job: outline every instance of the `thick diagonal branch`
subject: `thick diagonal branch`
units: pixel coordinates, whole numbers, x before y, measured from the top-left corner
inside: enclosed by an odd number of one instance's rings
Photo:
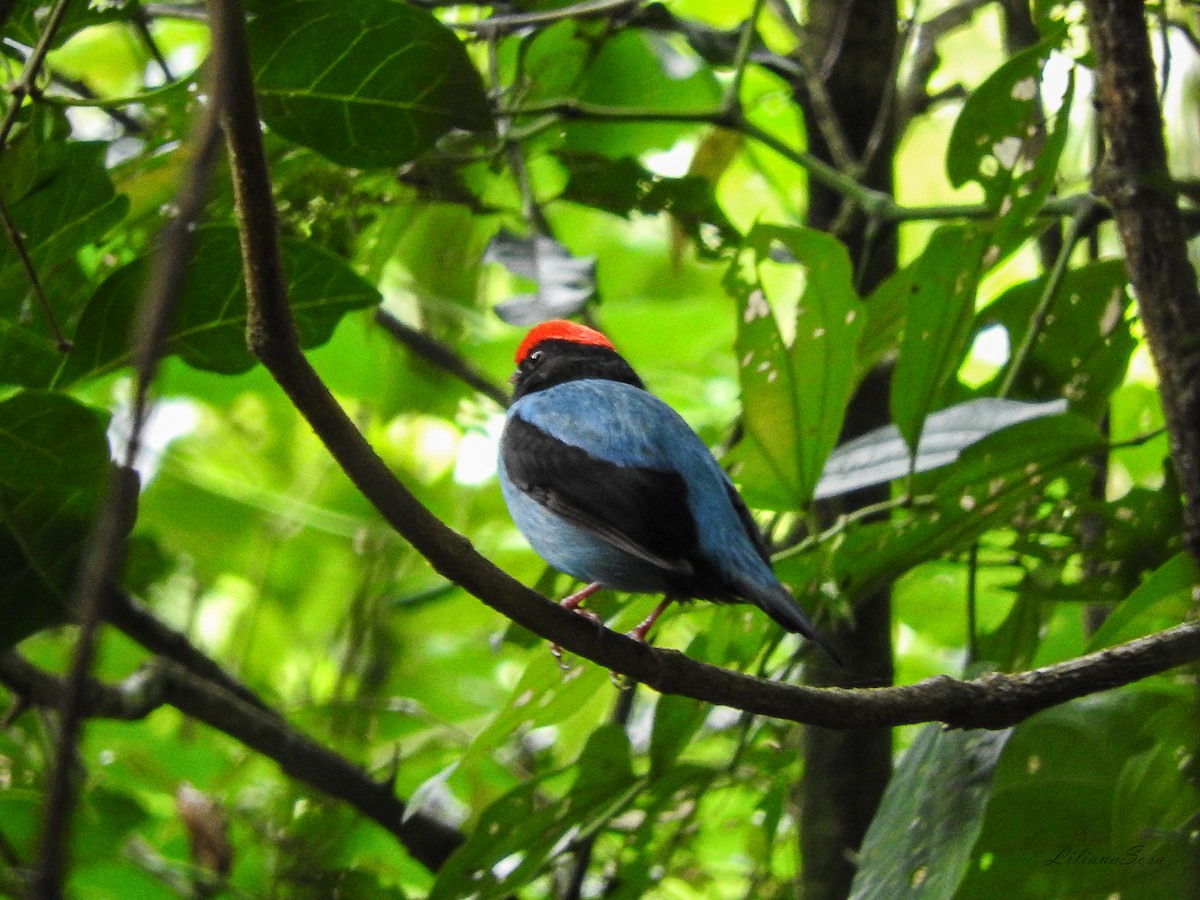
[[[516,623],[570,651],[658,690],[788,720],[843,728],[941,721],[956,727],[1007,727],[1038,711],[1073,698],[1131,682],[1200,658],[1200,626],[1189,624],[1097,654],[1036,671],[966,682],[945,678],[903,687],[873,689],[815,689],[766,681],[692,660],[678,653],[654,649],[594,625],[523,586],[480,555],[466,538],[446,526],[415,499],[372,449],[304,357],[297,342],[279,254],[272,196],[244,37],[242,7],[238,0],[212,0],[214,41],[227,46],[229,90],[223,118],[232,164],[247,286],[250,346],[360,491],[384,517],[437,571]]]

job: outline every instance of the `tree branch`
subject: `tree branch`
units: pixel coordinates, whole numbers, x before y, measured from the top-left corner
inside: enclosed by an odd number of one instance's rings
[[[551,642],[662,693],[672,693],[783,719],[839,728],[941,721],[953,727],[1005,728],[1038,711],[1076,697],[1122,685],[1200,658],[1200,625],[1189,624],[1103,652],[1031,672],[961,682],[945,677],[909,686],[873,689],[820,689],[770,682],[695,661],[675,652],[655,649],[594,625],[520,584],[479,554],[467,539],[445,525],[416,500],[372,449],[304,357],[296,339],[279,255],[271,190],[237,0],[212,0],[214,41],[227,45],[229,89],[223,119],[230,149],[249,306],[248,343],[353,482],[390,525],[430,562],[434,569],[506,617]]]
[[[373,781],[361,768],[299,731],[271,711],[253,705],[172,662],[160,659],[116,685],[107,685],[93,678],[84,679],[79,701],[80,712],[87,717],[127,720],[141,720],[166,704],[222,732],[276,762],[287,775],[348,804],[392,833],[416,860],[435,872],[464,840],[457,830],[419,811],[406,816],[406,805],[394,795],[390,784]],[[57,709],[67,688],[63,680],[40,669],[11,650],[0,653],[0,680],[26,702]]]

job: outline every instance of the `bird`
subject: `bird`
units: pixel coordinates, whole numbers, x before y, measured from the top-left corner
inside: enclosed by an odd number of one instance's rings
[[[643,642],[655,621],[673,600],[703,599],[720,603],[751,602],[787,631],[804,635],[840,665],[840,658],[773,573],[766,544],[743,499],[701,438],[672,407],[647,390],[642,380],[601,331],[569,320],[551,320],[533,326],[516,349],[512,399],[499,442],[498,473],[502,495],[514,523],[537,554],[552,567],[586,584],[560,604],[595,619],[579,605],[600,588],[664,596],[656,609],[628,635]]]

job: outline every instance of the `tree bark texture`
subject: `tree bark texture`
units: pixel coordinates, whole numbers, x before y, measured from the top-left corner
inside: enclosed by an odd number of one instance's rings
[[[1168,170],[1161,109],[1143,4],[1120,0],[1091,0],[1089,7],[1097,80],[1094,100],[1106,143],[1106,156],[1094,178],[1094,190],[1108,201],[1124,251],[1127,269],[1160,381],[1160,394],[1170,439],[1172,460],[1184,501],[1184,543],[1190,554],[1200,562],[1200,298],[1195,273],[1189,261],[1176,190]]]
[[[865,185],[892,194],[893,127],[881,115],[890,117],[890,94],[895,77],[898,20],[895,0],[814,0],[809,6],[807,63],[812,78],[823,83],[835,121],[824,125],[839,130],[849,151],[863,167],[859,175]],[[892,736],[890,728],[832,730],[809,725],[804,732],[804,772],[798,791],[803,896],[811,900],[839,900],[847,895],[855,873],[854,859],[892,773]],[[805,673],[808,685],[881,686],[893,683],[890,589],[872,594],[856,607],[852,622],[835,624],[830,637],[847,663],[841,669],[824,659],[813,659]],[[897,264],[894,229],[876,235],[860,212],[843,219],[843,196],[810,182],[807,224],[824,230],[841,224],[837,234],[848,246],[859,287],[865,294],[892,272]],[[888,423],[890,372],[879,369],[868,376],[852,398],[842,434],[843,441]],[[836,161],[817,117],[821,115],[808,91],[799,92],[806,114],[810,152],[827,162]],[[845,499],[851,508],[885,499],[887,488],[864,491]]]

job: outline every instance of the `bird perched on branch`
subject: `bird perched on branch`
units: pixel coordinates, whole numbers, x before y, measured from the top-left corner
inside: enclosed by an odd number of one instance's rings
[[[580,324],[558,320],[535,325],[518,347],[513,398],[499,446],[499,474],[503,496],[514,522],[536,552],[550,565],[588,585],[561,603],[572,610],[601,586],[628,592],[664,594],[664,601],[629,635],[640,641],[673,598],[754,603],[787,631],[800,633],[819,645],[833,660],[838,658],[772,571],[766,546],[744,502],[700,438],[673,409],[646,390],[642,381],[602,333]]]

